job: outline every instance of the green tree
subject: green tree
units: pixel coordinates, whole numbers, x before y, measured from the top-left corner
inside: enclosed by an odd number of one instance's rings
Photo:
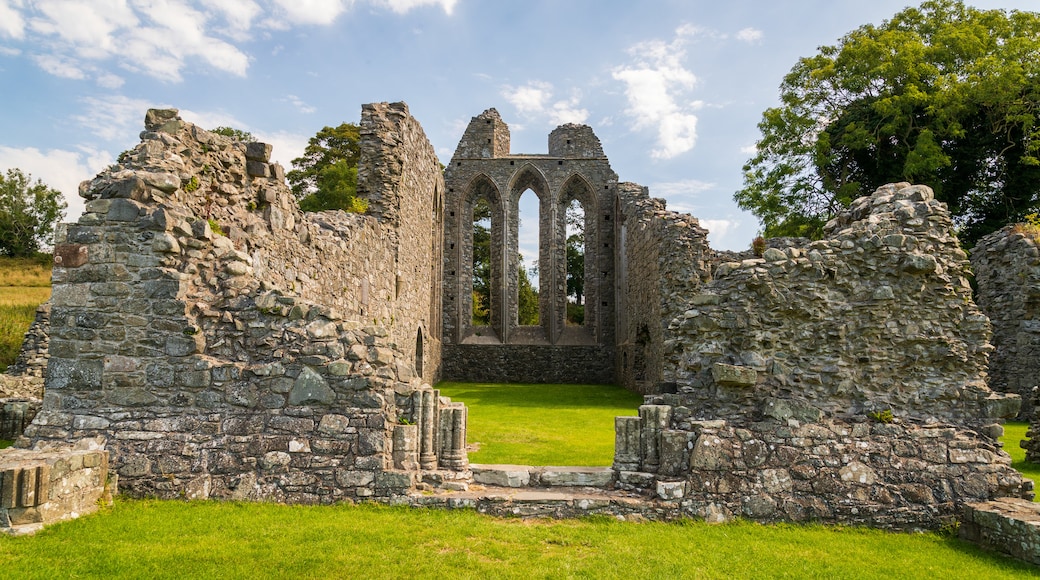
[[[573,233],[567,236],[565,248],[566,256],[566,282],[567,296],[573,298],[568,300],[567,309],[567,321],[573,324],[582,324],[584,313],[585,240],[584,233],[584,212],[577,201],[572,201],[566,211],[566,222],[568,231]]]
[[[250,132],[226,126],[220,126],[210,131],[210,132],[222,135],[229,138],[246,143],[256,142],[257,140]]]
[[[524,267],[523,256],[518,254],[518,325],[538,325],[540,320],[539,305],[539,294],[537,290],[533,288],[528,272]]]
[[[366,202],[356,197],[357,181],[357,170],[360,154],[360,127],[352,123],[343,123],[336,127],[324,127],[310,140],[302,156],[291,161],[294,168],[286,176],[294,195],[300,200],[303,211],[319,211],[333,209],[342,209],[347,211],[362,212],[368,207]]]
[[[64,217],[67,205],[58,190],[49,187],[37,179],[33,184],[31,176],[16,168],[7,170],[6,177],[0,174],[0,255],[16,257],[30,257],[37,253],[42,247],[51,243],[54,230],[58,221]]]
[[[1040,31],[1040,13],[974,9],[956,0],[928,0],[918,8],[907,8],[879,26],[866,25],[849,33],[835,46],[822,46],[816,56],[800,59],[781,84],[781,106],[764,111],[756,155],[744,166],[744,187],[734,195],[738,204],[761,218],[767,236],[788,235],[821,236],[823,224],[857,197],[889,182],[907,181],[932,186],[938,199],[948,204],[964,244],[969,246],[982,236],[1037,210],[1040,190]]]
[[[480,198],[474,203],[473,216],[473,251],[472,255],[473,273],[473,303],[472,324],[477,325],[490,325],[490,317],[491,263],[490,265],[491,251],[490,245],[491,209],[486,199]]]

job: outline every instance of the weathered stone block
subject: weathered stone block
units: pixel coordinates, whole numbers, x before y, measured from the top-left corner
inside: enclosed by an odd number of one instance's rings
[[[715,382],[721,385],[740,387],[745,387],[754,386],[757,381],[757,373],[753,368],[731,365],[723,363],[716,363],[712,365],[712,376]]]

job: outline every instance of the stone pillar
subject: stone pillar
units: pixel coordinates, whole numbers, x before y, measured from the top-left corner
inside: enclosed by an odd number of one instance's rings
[[[419,469],[419,446],[418,425],[395,425],[393,433],[393,460],[395,469],[413,471]]]
[[[640,437],[641,470],[650,473],[656,473],[660,465],[660,439],[662,430],[670,426],[672,406],[662,405],[643,405],[638,408],[641,426]]]
[[[640,464],[640,446],[641,422],[640,417],[620,417],[615,417],[615,448],[614,469],[624,471],[638,471]]]
[[[32,421],[40,407],[40,401],[9,400],[0,402],[0,439],[14,440],[21,436],[26,426]]]
[[[463,403],[442,403],[440,414],[440,441],[441,445],[440,462],[440,468],[458,471],[468,469],[468,458],[466,450],[466,439],[467,409]]]
[[[425,470],[435,470],[437,466],[438,437],[440,428],[439,390],[429,389],[423,389],[416,393],[419,397],[413,396],[413,408],[420,412],[416,422],[419,428],[420,446],[420,454],[419,459],[421,468]],[[418,404],[416,404],[416,398],[418,398]]]

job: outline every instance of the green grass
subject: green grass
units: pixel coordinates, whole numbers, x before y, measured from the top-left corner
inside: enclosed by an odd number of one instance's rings
[[[52,255],[48,254],[39,254],[32,258],[15,258],[0,256],[0,286],[45,287],[49,287],[51,283]]]
[[[1009,453],[1012,459],[1012,467],[1022,473],[1025,477],[1033,480],[1035,484],[1040,485],[1040,464],[1029,462],[1025,460],[1025,450],[1021,448],[1020,441],[1026,438],[1026,434],[1029,424],[1024,422],[1009,422],[1004,425],[1005,433],[1001,440],[1004,445],[1004,450]],[[1040,495],[1035,499],[1040,501]]]
[[[13,441],[0,439],[0,449],[3,449],[9,447],[13,444]]]
[[[711,525],[700,523],[625,523],[606,518],[557,521],[528,521],[490,518],[468,510],[423,510],[369,505],[318,507],[209,502],[121,501],[105,513],[51,526],[32,537],[0,537],[0,577],[29,579],[74,578],[433,578],[812,578],[1040,578],[1040,569],[983,551],[956,539],[930,534],[900,534],[864,529],[742,523]]]
[[[465,403],[469,407],[467,440],[470,445],[479,445],[479,449],[469,453],[470,462],[491,464],[500,463],[536,465],[607,466],[612,465],[614,452],[614,417],[622,415],[636,415],[643,397],[616,386],[599,385],[444,383],[437,385],[443,395]]]

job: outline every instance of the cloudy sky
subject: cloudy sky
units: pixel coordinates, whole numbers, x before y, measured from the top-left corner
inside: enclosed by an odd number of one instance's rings
[[[908,5],[907,0],[649,0],[0,0],[0,170],[17,166],[66,193],[71,219],[83,211],[76,187],[137,143],[147,107],[177,107],[186,119],[209,129],[224,124],[244,129],[275,146],[274,157],[287,166],[320,127],[359,119],[361,103],[404,100],[446,163],[470,118],[495,106],[511,128],[513,153],[545,153],[548,133],[559,123],[576,122],[592,125],[621,180],[645,184],[672,209],[691,212],[710,230],[714,247],[744,250],[760,228],[755,217],[736,208],[731,196],[742,185],[741,168],[753,148],[762,111],[776,104],[779,82],[796,61],[864,23],[880,23]],[[978,8],[1039,9],[1036,0],[973,0]]]

